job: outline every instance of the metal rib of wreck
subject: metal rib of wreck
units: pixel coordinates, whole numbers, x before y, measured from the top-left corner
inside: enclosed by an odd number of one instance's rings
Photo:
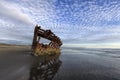
[[[32,44],[32,51],[34,55],[38,55],[49,54],[60,53],[60,47],[62,44],[62,42],[59,37],[54,34],[51,30],[47,30],[41,29],[41,27],[37,25],[36,24],[34,31],[33,41]],[[51,43],[47,44],[40,43],[40,38],[44,38],[51,41],[49,42]]]

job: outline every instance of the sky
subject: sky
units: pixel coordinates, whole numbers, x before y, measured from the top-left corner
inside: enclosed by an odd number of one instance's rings
[[[105,47],[120,48],[120,1],[118,0],[0,0],[0,43],[19,44],[26,44],[28,45],[32,43],[32,42],[34,27],[37,23],[39,25],[44,29],[51,29],[56,35],[60,37],[63,42],[64,46],[68,46],[91,47]]]

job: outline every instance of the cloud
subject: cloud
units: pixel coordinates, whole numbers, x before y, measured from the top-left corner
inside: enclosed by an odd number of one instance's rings
[[[0,11],[0,17],[1,15],[4,19],[4,17],[9,20],[13,21],[17,22],[16,21],[26,24],[33,25],[34,23],[34,22],[28,15],[23,13],[20,9],[21,6],[16,5],[16,4],[5,2],[7,1],[1,1],[0,6],[1,10]]]
[[[114,0],[116,1],[107,1],[109,0],[105,1],[101,0],[100,1],[96,0],[86,1],[79,1],[81,0],[71,1],[68,0],[64,1],[59,1],[56,3],[57,7],[56,5],[57,9],[56,11],[57,15],[61,16],[59,18],[63,20],[64,23],[64,20],[66,24],[66,22],[69,23],[76,24],[86,26],[90,26],[88,27],[94,26],[98,26],[96,27],[106,25],[111,25],[110,23],[114,22],[113,23],[115,24],[120,21],[120,12],[119,8],[120,10],[119,5],[120,5],[118,1]]]
[[[105,0],[107,1],[101,0],[90,0],[92,1],[84,0],[57,0],[35,0],[37,1],[31,0],[4,0],[6,1],[1,1],[0,6],[1,7],[0,14],[0,29],[1,27],[0,37],[6,40],[5,37],[7,37],[11,40],[15,40],[17,41],[21,40],[23,42],[28,42],[31,44],[33,33],[34,26],[36,23],[42,26],[42,28],[46,29],[50,29],[62,39],[64,44],[68,43],[75,44],[87,44],[91,43],[95,44],[104,43],[111,43],[116,42],[120,43],[119,39],[120,35],[120,4],[118,0],[113,0],[115,1],[109,0]]]
[[[45,24],[45,22],[44,21],[48,20],[48,22],[50,21],[53,19],[50,17],[54,16],[52,12],[54,12],[49,10],[50,8],[50,4],[47,3],[49,2],[43,1],[39,1],[39,0],[34,3],[33,4],[32,0],[27,2],[29,3],[26,4],[26,1],[25,1],[16,2],[12,0],[7,0],[9,1],[5,0],[7,1],[1,1],[0,6],[1,7],[0,14],[0,29],[1,27],[0,32],[1,30],[0,34],[1,40],[2,38],[1,42],[8,42],[10,43],[13,39],[13,43],[16,39],[17,43],[20,42],[20,44],[22,43],[19,41],[22,41],[24,44],[25,42],[31,44],[32,40],[34,27],[37,21],[38,24],[43,24],[41,25],[45,27],[44,28],[46,28],[49,27],[48,25],[49,25],[54,24],[52,23]],[[7,38],[6,40],[6,37],[10,39],[10,40],[9,42]],[[43,3],[40,5],[38,3]],[[22,6],[20,3],[22,2]],[[36,7],[36,2],[37,4],[37,5]],[[42,8],[41,6],[42,5]],[[51,15],[53,16],[50,16]],[[46,25],[47,27],[45,26]]]

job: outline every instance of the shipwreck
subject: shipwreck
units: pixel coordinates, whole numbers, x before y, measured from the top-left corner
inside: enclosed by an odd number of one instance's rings
[[[32,46],[31,50],[32,48],[32,54],[35,55],[53,55],[57,53],[60,53],[60,48],[62,44],[62,43],[61,39],[57,36],[50,30],[45,30],[41,28],[41,26],[36,25],[34,30],[34,34],[33,39]],[[46,44],[44,44],[40,41],[41,39],[42,38],[46,39],[50,41],[50,43]]]

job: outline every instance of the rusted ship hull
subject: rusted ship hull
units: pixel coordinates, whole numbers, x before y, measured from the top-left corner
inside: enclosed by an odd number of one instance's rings
[[[48,45],[46,45],[50,47],[46,47],[41,44],[37,44],[37,46],[34,52],[34,55],[55,55],[56,53],[59,54],[60,53],[60,49],[58,48],[54,48]]]
[[[32,50],[33,54],[38,56],[41,55],[53,55],[57,53],[58,55],[60,52],[60,47],[62,44],[62,43],[59,37],[58,37],[52,32],[50,31],[52,30],[45,30],[41,29],[41,27],[37,25],[36,25],[34,30],[34,34],[32,46]],[[44,38],[51,41],[49,44],[46,44],[40,43],[40,38]]]

